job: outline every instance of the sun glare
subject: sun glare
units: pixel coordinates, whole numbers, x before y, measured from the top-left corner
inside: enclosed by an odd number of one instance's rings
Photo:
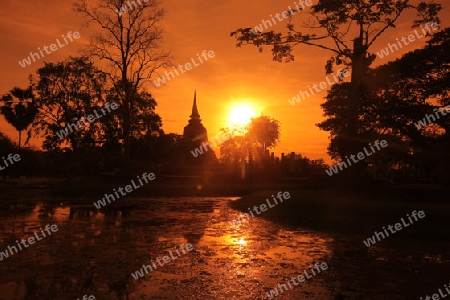
[[[232,125],[245,125],[249,123],[251,118],[256,116],[254,115],[256,115],[254,108],[248,104],[237,104],[232,107],[230,111],[229,117],[229,121],[230,121]]]

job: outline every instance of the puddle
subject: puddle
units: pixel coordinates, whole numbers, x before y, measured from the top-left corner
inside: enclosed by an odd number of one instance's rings
[[[449,257],[447,242],[441,241],[438,249],[419,250],[417,243],[394,245],[393,240],[368,248],[363,245],[361,236],[329,236],[309,230],[291,230],[262,219],[254,218],[232,227],[229,222],[238,218],[240,213],[230,208],[229,203],[237,198],[162,197],[158,198],[126,198],[117,206],[98,211],[93,205],[78,205],[76,200],[51,199],[37,196],[26,201],[14,200],[0,208],[0,251],[5,251],[9,245],[16,245],[15,240],[31,236],[47,224],[57,224],[58,231],[23,250],[0,261],[0,299],[76,299],[85,295],[93,295],[98,299],[268,299],[266,292],[288,279],[301,274],[315,262],[327,262],[329,269],[283,293],[276,299],[409,299],[426,294],[438,276],[443,283],[447,282]],[[140,280],[134,280],[131,275],[155,259],[164,257],[169,251],[191,242],[194,249],[144,275]]]
[[[5,274],[0,283],[0,290],[5,291],[0,299],[36,299],[76,297],[86,294],[93,294],[99,299],[169,299],[254,299],[266,297],[265,292],[289,276],[297,276],[313,262],[325,260],[330,253],[329,244],[332,240],[307,231],[289,231],[267,221],[255,218],[236,227],[231,227],[228,222],[238,217],[238,212],[228,208],[228,202],[237,198],[197,198],[176,197],[151,199],[141,198],[130,198],[125,200],[133,207],[110,208],[100,212],[90,205],[69,205],[62,202],[54,203],[39,201],[33,206],[16,205],[1,214],[0,227],[0,239],[3,250],[17,238],[26,238],[47,224],[57,224],[59,231],[0,262],[0,271]],[[162,258],[171,249],[190,242],[195,249],[157,269],[137,281],[130,275],[158,257]],[[303,290],[320,294],[329,293],[318,278],[285,293],[284,297],[300,295]]]

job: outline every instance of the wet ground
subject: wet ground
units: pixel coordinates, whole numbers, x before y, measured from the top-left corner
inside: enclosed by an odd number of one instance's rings
[[[291,231],[256,218],[237,226],[230,226],[227,222],[237,218],[238,212],[229,208],[228,202],[236,198],[132,198],[122,199],[126,204],[121,207],[107,208],[99,212],[93,205],[77,205],[36,197],[36,203],[21,204],[20,201],[3,208],[0,223],[2,252],[9,245],[16,245],[15,240],[28,237],[47,224],[57,224],[59,231],[0,262],[1,279],[0,283],[1,299],[75,299],[84,295],[93,295],[98,299],[177,299],[258,299],[267,298],[265,293],[286,277],[297,276],[313,262],[326,261],[330,252],[329,247],[330,238],[302,230]],[[184,243],[192,243],[194,250],[158,268],[141,279],[135,281],[130,274],[158,258]],[[285,295],[328,297],[331,293],[324,287],[323,278],[319,275]]]
[[[0,299],[81,299],[83,295],[93,295],[98,299],[268,299],[267,293],[279,283],[286,283],[287,278],[300,275],[314,262],[327,262],[329,269],[280,294],[276,299],[418,299],[423,296],[420,284],[430,287],[436,281],[436,290],[448,282],[449,260],[447,242],[431,242],[440,250],[433,251],[402,245],[385,244],[367,249],[359,236],[333,236],[300,228],[290,228],[259,218],[254,218],[237,226],[231,226],[228,222],[238,218],[239,212],[230,208],[229,203],[237,199],[216,197],[124,198],[115,207],[110,206],[99,211],[91,204],[78,204],[82,199],[55,199],[35,192],[22,202],[17,195],[12,195],[2,203],[0,211],[0,251],[5,251],[8,245],[16,245],[15,240],[29,237],[47,224],[57,224],[58,231],[0,262]],[[191,243],[195,249],[136,280],[130,274],[183,244]]]

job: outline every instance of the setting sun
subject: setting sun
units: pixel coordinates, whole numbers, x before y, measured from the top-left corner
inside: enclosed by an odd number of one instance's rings
[[[330,0],[242,1],[110,0],[28,1],[0,0],[5,8],[0,23],[0,38],[3,42],[0,77],[0,235],[0,299],[75,299],[79,300],[126,299],[267,299],[271,300],[396,299],[440,300],[450,295],[450,79],[450,0]]]
[[[245,125],[249,123],[251,118],[256,116],[256,113],[254,109],[251,105],[247,104],[237,104],[232,107],[229,114],[229,121],[234,125]]]

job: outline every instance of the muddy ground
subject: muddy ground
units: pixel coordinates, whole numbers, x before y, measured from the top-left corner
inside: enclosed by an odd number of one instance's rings
[[[99,211],[94,207],[90,198],[70,197],[56,197],[44,189],[13,190],[3,191],[0,209],[0,251],[5,251],[8,245],[15,245],[15,240],[28,237],[47,224],[58,224],[57,232],[0,262],[0,299],[76,299],[86,295],[93,295],[98,299],[268,299],[267,292],[286,279],[300,274],[314,262],[327,262],[328,269],[279,295],[276,299],[417,299],[434,293],[450,281],[449,206],[442,201],[435,202],[406,199],[387,205],[384,201],[350,200],[334,191],[292,190],[292,201],[284,203],[234,227],[228,223],[237,218],[241,209],[264,202],[273,191],[262,192],[240,199],[233,197],[126,197]],[[425,218],[369,248],[361,242],[378,230],[412,211],[411,208],[422,209],[427,213]],[[136,280],[130,275],[152,260],[167,255],[168,251],[190,242],[195,249]]]

